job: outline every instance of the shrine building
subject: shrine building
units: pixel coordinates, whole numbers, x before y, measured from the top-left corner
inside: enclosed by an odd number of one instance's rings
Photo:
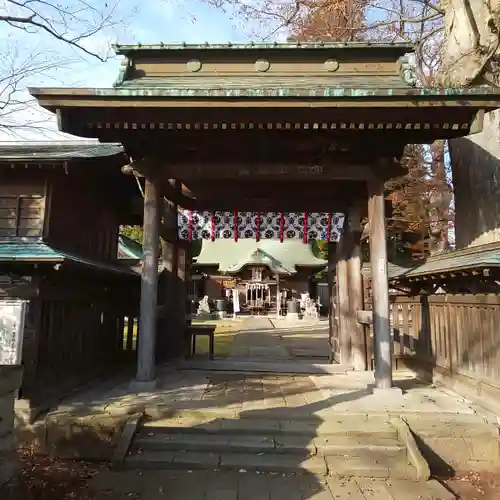
[[[221,298],[231,297],[232,290],[238,290],[241,312],[252,314],[286,314],[287,300],[294,299],[300,300],[302,294],[308,293],[311,298],[317,298],[317,280],[315,276],[326,267],[327,261],[315,256],[311,246],[293,238],[283,242],[270,239],[258,241],[251,239],[244,239],[235,244],[230,240],[203,241],[200,254],[194,260],[192,274],[194,294],[198,299],[206,295],[213,302]]]
[[[124,58],[115,85],[105,88],[31,88],[31,93],[41,106],[56,114],[61,132],[122,144],[130,160],[121,170],[144,182],[144,250],[136,383],[148,388],[155,380],[155,365],[161,349],[181,349],[185,338],[187,293],[185,282],[190,266],[190,239],[229,240],[237,247],[245,238],[257,241],[267,236],[280,243],[290,236],[305,245],[315,238],[329,242],[328,266],[331,285],[335,274],[337,286],[330,286],[330,313],[331,359],[347,368],[364,369],[372,365],[366,347],[371,330],[374,334],[374,358],[376,389],[391,389],[393,356],[389,316],[384,181],[404,173],[400,163],[406,145],[471,135],[481,130],[484,113],[500,107],[500,89],[484,86],[464,88],[419,88],[410,64],[413,47],[403,43],[304,43],[139,45],[115,46],[116,53]],[[372,287],[371,329],[357,320],[363,309],[360,239],[361,220],[368,216]],[[163,240],[161,260],[173,277],[159,286],[158,252],[160,236]],[[156,305],[160,299],[172,311],[167,322]],[[293,223],[285,216],[290,213],[298,214]]]

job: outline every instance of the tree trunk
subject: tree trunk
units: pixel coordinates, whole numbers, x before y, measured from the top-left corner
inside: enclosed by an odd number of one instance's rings
[[[455,194],[455,231],[456,247],[461,248],[474,245],[478,245],[500,240],[500,112],[496,111],[486,115],[484,122],[484,131],[478,134],[464,138],[450,141],[450,147]]]
[[[455,226],[457,248],[500,240],[500,113],[496,111],[485,116],[483,132],[464,138],[450,141],[450,147],[455,194]],[[459,85],[482,84],[499,85],[500,74],[498,70],[499,52],[500,0],[442,0],[442,6],[446,8],[445,21],[445,32],[446,38],[444,54],[442,84],[448,87]]]

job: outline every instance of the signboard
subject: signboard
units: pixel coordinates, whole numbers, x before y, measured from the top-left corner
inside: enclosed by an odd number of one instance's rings
[[[0,300],[0,365],[4,364],[6,365],[21,364],[22,345],[27,301],[18,300]]]

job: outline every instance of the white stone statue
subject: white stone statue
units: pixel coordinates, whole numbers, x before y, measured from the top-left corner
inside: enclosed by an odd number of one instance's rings
[[[318,309],[316,304],[310,297],[308,293],[306,294],[302,294],[301,299],[301,307],[303,310],[304,318],[307,318],[317,320],[319,319]]]
[[[198,317],[204,316],[202,317],[210,316],[211,312],[210,311],[210,307],[208,301],[208,297],[209,296],[205,295],[198,305],[197,314]]]

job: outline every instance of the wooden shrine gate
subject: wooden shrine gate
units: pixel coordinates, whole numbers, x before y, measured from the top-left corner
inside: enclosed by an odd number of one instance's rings
[[[400,163],[405,145],[464,136],[480,130],[483,111],[498,108],[499,90],[486,87],[419,89],[410,66],[412,47],[405,44],[368,44],[352,43],[186,45],[116,46],[117,53],[125,57],[114,88],[86,89],[30,89],[41,105],[57,114],[61,131],[123,144],[131,160],[124,171],[145,177],[144,224],[144,254],[137,381],[148,385],[154,380],[158,281],[157,249],[160,236],[174,248],[164,259],[165,264],[176,270],[179,250],[190,246],[177,236],[177,207],[199,213],[341,213],[346,215],[345,231],[338,243],[329,241],[329,275],[337,275],[338,319],[338,351],[341,364],[366,370],[366,350],[362,325],[357,320],[357,312],[363,308],[360,243],[361,219],[368,215],[373,287],[373,326],[376,340],[375,373],[377,389],[392,388],[392,349],[389,321],[384,181],[404,173]],[[219,237],[209,217],[206,237]],[[167,333],[182,337],[183,323],[178,321],[179,331]]]

